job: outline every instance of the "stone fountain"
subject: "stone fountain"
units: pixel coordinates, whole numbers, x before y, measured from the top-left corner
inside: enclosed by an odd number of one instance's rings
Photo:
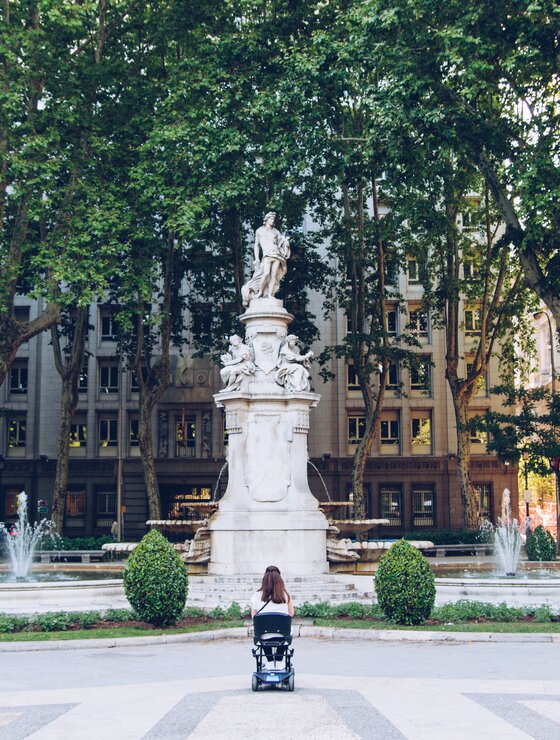
[[[28,521],[27,506],[27,495],[24,491],[18,495],[18,519],[9,532],[4,524],[0,524],[0,535],[6,543],[8,556],[10,563],[12,576],[16,580],[25,580],[30,574],[35,550],[39,542],[46,536],[50,535],[51,524],[45,518],[38,523],[32,524]]]
[[[269,563],[276,563],[287,576],[308,576],[328,573],[326,550],[326,535],[329,525],[309,487],[307,475],[309,415],[321,398],[310,389],[309,368],[313,353],[300,351],[297,338],[287,332],[293,318],[275,296],[286,270],[290,253],[289,240],[274,227],[274,214],[269,213],[255,235],[254,274],[242,290],[246,310],[240,318],[245,327],[245,338],[231,336],[229,351],[222,356],[221,376],[225,386],[215,397],[216,406],[225,409],[228,438],[228,485],[217,510],[209,520],[210,544],[209,574],[224,575],[261,574]]]

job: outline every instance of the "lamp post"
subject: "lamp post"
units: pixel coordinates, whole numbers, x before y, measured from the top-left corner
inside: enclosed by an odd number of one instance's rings
[[[551,394],[553,402],[556,397],[556,375],[554,353],[554,335],[550,315],[545,311],[541,311],[533,314],[535,320],[539,320],[544,315],[548,323],[551,367]],[[555,488],[557,535],[557,551],[560,552],[560,500],[559,477],[560,473],[558,464],[559,458],[557,457],[552,462],[552,467],[555,477]],[[556,440],[556,431],[554,428],[553,436]]]

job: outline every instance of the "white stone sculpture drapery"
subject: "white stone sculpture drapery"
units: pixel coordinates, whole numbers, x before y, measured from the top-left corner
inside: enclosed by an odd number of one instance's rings
[[[299,339],[294,335],[288,335],[280,349],[280,361],[279,368],[276,374],[276,382],[290,392],[305,391],[310,389],[309,378],[310,374],[308,369],[314,353],[310,351],[305,354],[301,354],[297,343]]]
[[[287,271],[287,262],[291,253],[288,237],[281,234],[279,230],[274,227],[276,213],[270,212],[265,216],[263,225],[256,230],[255,234],[253,274],[249,281],[242,288],[243,305],[248,306],[253,297],[260,298],[271,298],[275,296],[279,288],[280,283]]]
[[[237,334],[230,337],[230,343],[229,352],[222,355],[221,359],[224,366],[220,371],[221,378],[228,390],[240,390],[243,379],[254,374],[255,368],[252,352],[249,346],[243,343],[241,339]]]

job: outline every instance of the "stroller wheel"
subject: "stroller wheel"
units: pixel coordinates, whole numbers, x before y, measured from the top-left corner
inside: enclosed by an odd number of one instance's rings
[[[294,674],[292,673],[288,678],[286,682],[287,690],[291,692],[295,691],[294,690]]]
[[[259,682],[260,684],[258,677],[255,675],[253,675],[252,678],[252,691],[257,691],[259,687]]]

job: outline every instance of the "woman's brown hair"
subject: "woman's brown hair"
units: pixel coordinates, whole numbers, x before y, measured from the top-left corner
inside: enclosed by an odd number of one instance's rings
[[[285,586],[279,570],[276,566],[268,566],[263,577],[261,588],[260,587],[262,601],[267,602],[271,601],[276,604],[285,603],[289,602],[289,595],[285,588]]]

